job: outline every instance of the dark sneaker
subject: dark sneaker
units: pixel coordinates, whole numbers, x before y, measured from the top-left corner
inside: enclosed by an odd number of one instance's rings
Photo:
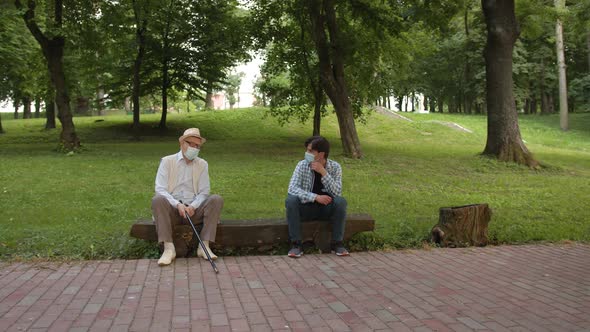
[[[292,245],[294,246],[289,250],[288,255],[289,257],[294,258],[298,258],[302,256],[303,254],[303,252],[301,246],[296,245]]]
[[[332,252],[333,252],[338,256],[349,256],[349,252],[348,251],[344,246],[342,242],[337,242],[332,244]]]

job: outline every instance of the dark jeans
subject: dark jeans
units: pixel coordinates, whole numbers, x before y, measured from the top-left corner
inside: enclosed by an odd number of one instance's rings
[[[334,197],[332,203],[324,205],[315,202],[305,204],[301,203],[298,197],[289,194],[285,202],[287,220],[289,231],[289,235],[291,242],[301,242],[301,221],[320,220],[332,222],[332,241],[342,241],[345,227],[347,202],[343,197]]]

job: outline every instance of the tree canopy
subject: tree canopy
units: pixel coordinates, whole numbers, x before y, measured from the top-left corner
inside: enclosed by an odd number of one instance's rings
[[[485,50],[487,28],[481,1],[474,0],[401,2],[397,1],[292,0],[210,1],[167,0],[71,1],[54,0],[16,1],[1,4],[0,23],[0,100],[12,100],[15,106],[44,101],[49,111],[56,101],[60,120],[67,120],[70,106],[74,115],[96,114],[109,107],[132,109],[128,105],[132,99],[134,117],[133,124],[139,131],[140,112],[155,105],[162,113],[160,128],[165,128],[170,96],[200,102],[210,107],[213,92],[225,89],[232,106],[238,103],[239,78],[232,69],[236,64],[248,60],[252,52],[260,51],[265,59],[256,87],[258,102],[270,106],[269,113],[282,121],[314,119],[313,134],[320,134],[321,118],[333,109],[338,117],[344,151],[351,156],[359,158],[362,154],[354,120],[363,119],[367,106],[379,105],[404,111],[423,108],[431,112],[488,114]],[[569,0],[564,8],[556,8],[550,0],[520,0],[515,2],[514,13],[518,30],[512,53],[512,89],[516,113],[547,114],[557,112],[558,88],[555,23],[558,18],[563,21],[565,60],[567,70],[569,111],[586,111],[590,105],[590,0]],[[62,54],[59,61],[50,57],[42,38],[54,41]],[[418,95],[423,103],[418,105]]]

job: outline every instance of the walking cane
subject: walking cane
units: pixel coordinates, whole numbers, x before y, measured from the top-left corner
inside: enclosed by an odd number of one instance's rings
[[[192,221],[187,212],[185,212],[185,215],[191,226],[196,236],[201,247],[205,253],[208,260],[216,273],[220,273],[219,272],[217,268],[216,265],[212,259],[207,248],[206,248],[199,235]]]

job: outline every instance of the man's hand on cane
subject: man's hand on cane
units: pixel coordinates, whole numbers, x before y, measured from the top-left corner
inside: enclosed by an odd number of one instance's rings
[[[178,203],[177,208],[178,211],[180,216],[183,218],[185,218],[185,213],[186,213],[191,217],[195,214],[195,210],[192,206],[183,204],[184,203]]]

